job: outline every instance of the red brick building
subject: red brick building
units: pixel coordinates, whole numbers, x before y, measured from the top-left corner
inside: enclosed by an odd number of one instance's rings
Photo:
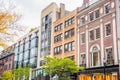
[[[2,51],[2,53],[0,55],[0,77],[1,77],[3,72],[8,71],[9,71],[13,70],[14,66],[14,53],[13,53],[8,50],[9,51]]]
[[[118,52],[118,34],[117,29],[118,31],[119,27],[117,27],[117,16],[118,18],[117,11],[117,0],[84,0],[83,6],[77,9],[78,10],[77,19],[77,24],[78,30],[77,28],[78,38],[78,57],[79,55],[78,62],[79,62],[78,64],[85,67],[85,71],[79,73],[79,80],[118,80],[119,69],[118,66]]]

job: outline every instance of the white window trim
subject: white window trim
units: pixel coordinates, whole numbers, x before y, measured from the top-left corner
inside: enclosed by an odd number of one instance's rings
[[[98,52],[98,65],[96,66],[93,65],[93,52],[91,52],[91,56],[89,57],[91,57],[90,61],[91,63],[91,67],[99,67],[100,65],[100,52]]]
[[[111,34],[109,35],[108,36],[106,35],[106,26],[107,24],[110,24],[111,27],[111,24],[110,21],[104,24],[104,27],[105,29],[104,29],[105,30],[105,37],[110,37],[112,33],[112,29],[111,29]],[[111,28],[112,28],[112,27]]]
[[[107,55],[106,50],[110,48],[112,48],[112,46],[108,46],[110,47],[105,47],[105,58],[107,61]],[[113,49],[112,50],[113,52]]]
[[[99,11],[99,15],[98,19],[100,16],[100,8],[96,8],[94,11],[94,19],[97,19],[95,13],[98,9]]]
[[[93,18],[92,22],[94,19],[94,11],[92,11],[88,13],[89,17],[89,22],[91,22],[90,19],[90,14],[93,13]]]
[[[85,44],[86,41],[86,34],[85,37],[85,42],[83,44],[82,41],[82,34],[85,34],[85,32],[81,32],[83,33],[80,33],[80,41],[81,45]]]
[[[110,9],[111,9],[111,5],[110,2],[106,2],[108,3],[104,4],[104,13],[106,16],[106,12],[105,9],[106,11],[105,6],[109,4],[110,5]],[[109,13],[110,13],[110,12],[109,11]],[[107,12],[107,14],[108,14],[108,13]]]
[[[89,42],[93,42],[95,39],[95,29],[93,28],[89,30]],[[94,30],[92,31],[94,31],[94,40],[90,40],[90,31]]]
[[[96,26],[98,27],[95,27],[95,40],[100,40],[101,36],[101,35],[100,33],[100,38],[96,39],[96,29],[100,28],[100,26]],[[101,31],[100,32],[101,34]]]
[[[85,23],[82,23],[81,20],[84,16],[85,19],[85,15],[84,15],[80,17],[80,23],[81,25],[80,26],[84,25]],[[85,21],[86,22],[86,18]]]
[[[81,55],[84,55],[84,53],[86,58],[86,54],[87,53],[83,52],[81,53],[80,54],[80,59],[81,57]],[[82,63],[82,61],[81,58],[79,62],[80,62],[81,65]],[[85,59],[85,60],[86,60],[87,59]],[[86,63],[86,62],[85,61],[85,63]]]

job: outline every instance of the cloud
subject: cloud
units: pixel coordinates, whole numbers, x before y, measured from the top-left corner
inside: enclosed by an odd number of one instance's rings
[[[56,2],[59,6],[60,3],[64,3],[66,7],[66,9],[71,11],[75,9],[80,6],[82,5],[80,4],[82,4],[80,0],[33,0],[35,1],[31,0],[16,0],[17,5],[21,8],[21,11],[23,15],[22,22],[22,24],[29,26],[34,26],[38,27],[40,24],[40,13],[42,9],[43,9],[52,2]]]

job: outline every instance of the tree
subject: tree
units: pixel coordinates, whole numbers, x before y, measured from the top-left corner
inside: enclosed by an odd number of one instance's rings
[[[57,74],[59,76],[59,80],[69,80],[68,75],[67,77],[67,73],[70,73],[71,75],[75,73],[79,72],[79,70],[83,70],[85,68],[81,67],[78,67],[73,60],[72,60],[68,58],[61,58],[61,59],[54,57],[55,58],[47,57],[45,58],[46,62],[44,71],[49,75],[53,75]]]
[[[32,28],[31,28],[29,32],[31,32],[35,30],[37,28],[34,27]]]
[[[12,80],[13,79],[13,75],[11,71],[7,71],[3,73],[2,76],[2,80]]]
[[[16,11],[15,13],[16,7],[15,5],[14,7],[14,2],[11,0],[7,2],[5,1],[4,3],[4,0],[1,0],[0,3],[0,46],[2,46],[5,50],[8,46],[8,43],[11,43],[15,41],[18,36],[19,33],[24,33],[25,27],[20,25],[19,25],[18,21],[20,20],[21,16],[22,15],[19,15]]]
[[[19,69],[14,69],[14,76],[15,80],[29,80],[29,76],[30,68],[17,68]]]

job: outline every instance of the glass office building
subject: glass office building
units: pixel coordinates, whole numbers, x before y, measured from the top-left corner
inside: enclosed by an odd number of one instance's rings
[[[14,64],[15,62],[14,66],[15,68],[22,67],[27,67],[36,68],[37,66],[37,57],[38,51],[39,37],[38,35],[39,33],[38,29],[28,34],[18,41],[14,46],[14,51],[15,55]]]
[[[50,55],[51,41],[51,32],[52,20],[51,15],[52,17],[52,13],[47,14],[46,16],[42,18],[42,25],[41,38],[41,51],[40,58],[42,58],[47,55]],[[44,63],[44,61],[41,60],[40,65],[41,67]]]

